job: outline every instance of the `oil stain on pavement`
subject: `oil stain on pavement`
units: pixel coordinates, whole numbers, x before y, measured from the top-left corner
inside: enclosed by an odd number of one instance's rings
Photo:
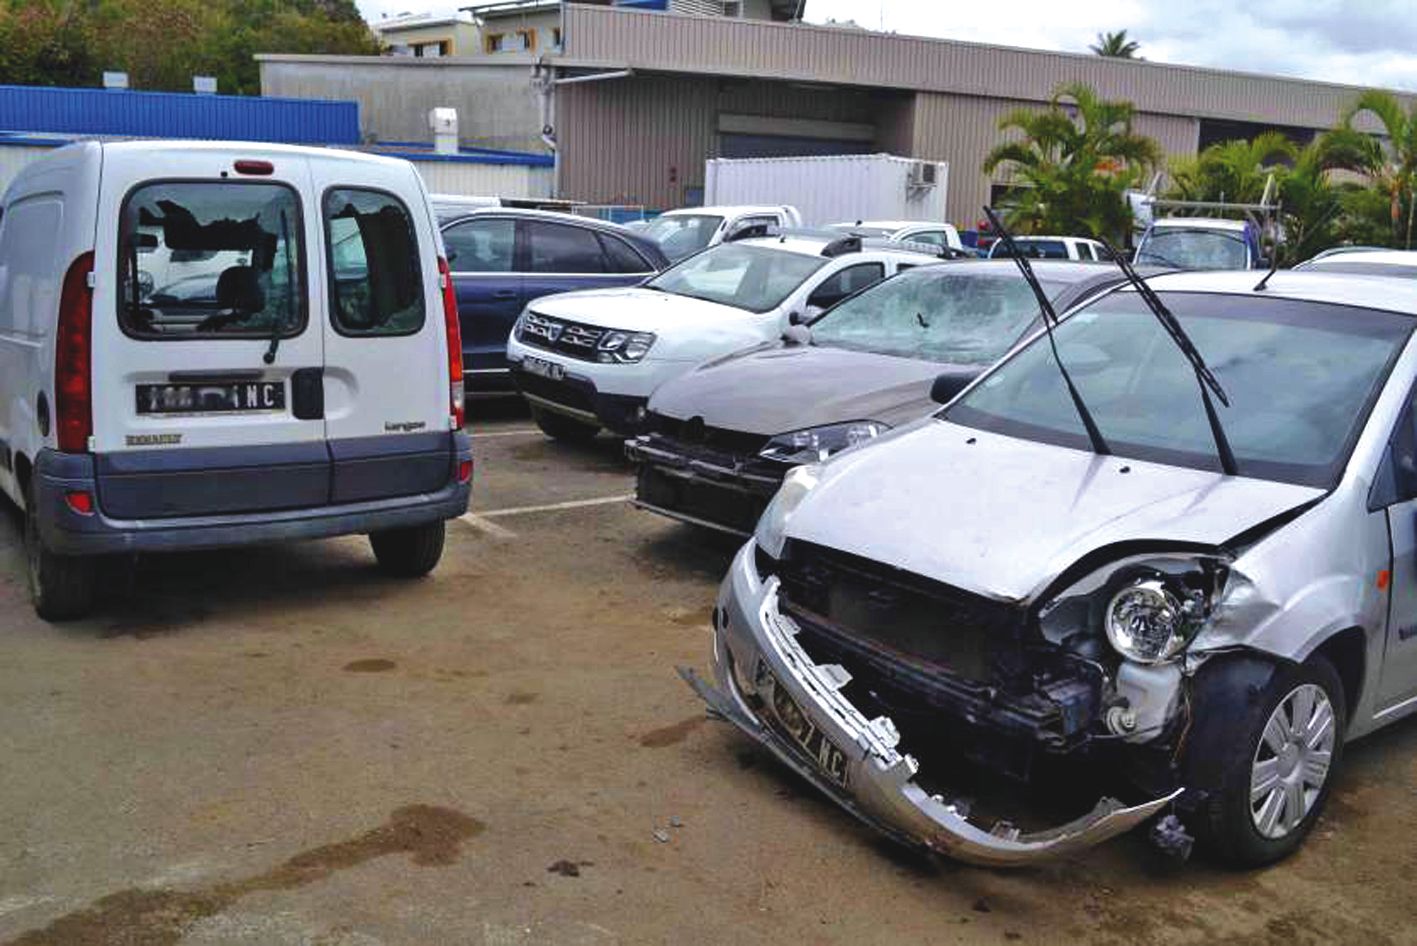
[[[393,660],[379,658],[353,660],[342,667],[346,672],[363,673],[373,673],[384,672],[394,669],[397,665]]]
[[[639,740],[640,745],[647,748],[664,748],[684,741],[689,734],[707,721],[707,717],[703,714],[683,719],[677,723],[647,732]]]
[[[463,842],[483,832],[484,823],[452,809],[414,804],[394,811],[387,822],[355,838],[302,852],[262,874],[188,891],[161,889],[130,889],[107,895],[92,905],[58,919],[43,929],[31,930],[10,941],[6,946],[131,946],[174,946],[197,922],[223,912],[239,900],[254,893],[293,890],[321,881],[332,874],[385,856],[407,853],[416,866],[445,866],[457,862]]]

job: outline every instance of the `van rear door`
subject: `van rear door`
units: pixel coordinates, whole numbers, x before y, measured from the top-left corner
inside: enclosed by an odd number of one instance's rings
[[[319,243],[320,208],[311,201],[310,165],[304,156],[277,153],[245,156],[214,148],[107,151],[103,165],[95,241],[92,354],[94,431],[92,442],[101,510],[115,519],[140,519],[282,510],[322,505],[330,499],[330,463],[320,411],[318,382],[325,358],[321,311],[308,292]]]
[[[417,172],[404,161],[351,162],[312,158],[312,172],[320,204],[328,316],[325,322],[325,422],[333,465],[332,502],[345,503],[432,492],[446,485],[453,473],[448,354],[438,267],[437,233]]]

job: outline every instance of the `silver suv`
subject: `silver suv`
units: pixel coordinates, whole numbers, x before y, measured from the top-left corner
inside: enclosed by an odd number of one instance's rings
[[[1150,282],[1204,362],[1193,363],[1133,289],[1114,291],[1074,315],[1016,351],[931,418],[791,472],[723,583],[715,613],[714,683],[682,671],[708,704],[855,815],[906,842],[976,863],[1007,866],[1078,850],[1154,818],[1154,836],[1175,849],[1196,836],[1220,857],[1251,866],[1274,861],[1297,849],[1324,806],[1346,743],[1417,710],[1417,342],[1417,283],[1353,276],[1279,272],[1261,289],[1251,273],[1188,273]],[[1043,798],[1060,799],[1081,780],[1104,783],[1071,812],[1059,801],[1056,828],[1024,829],[987,777],[1048,782]],[[1207,365],[1219,384],[1198,384]]]

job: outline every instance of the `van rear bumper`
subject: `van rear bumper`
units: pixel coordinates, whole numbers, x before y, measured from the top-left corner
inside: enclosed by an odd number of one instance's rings
[[[462,461],[472,459],[468,436],[458,432],[447,485],[435,491],[387,499],[277,511],[174,518],[118,519],[104,515],[101,509],[86,515],[72,510],[64,497],[70,491],[84,491],[97,496],[97,480],[93,456],[42,450],[36,458],[34,482],[40,532],[46,546],[59,554],[89,555],[205,549],[322,538],[422,525],[460,516],[468,510],[471,483],[456,484],[455,470]]]

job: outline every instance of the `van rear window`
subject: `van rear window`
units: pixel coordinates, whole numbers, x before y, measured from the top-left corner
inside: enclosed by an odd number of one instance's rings
[[[396,336],[416,333],[424,325],[424,287],[413,223],[404,203],[389,193],[365,189],[345,188],[328,191],[323,205],[329,254],[328,263],[332,290],[331,311],[336,330],[346,336]]]
[[[299,199],[292,189],[279,183],[211,182],[155,182],[135,188],[126,199],[120,216],[118,309],[121,328],[132,337],[159,339],[294,336],[303,331],[307,318],[303,245]]]

